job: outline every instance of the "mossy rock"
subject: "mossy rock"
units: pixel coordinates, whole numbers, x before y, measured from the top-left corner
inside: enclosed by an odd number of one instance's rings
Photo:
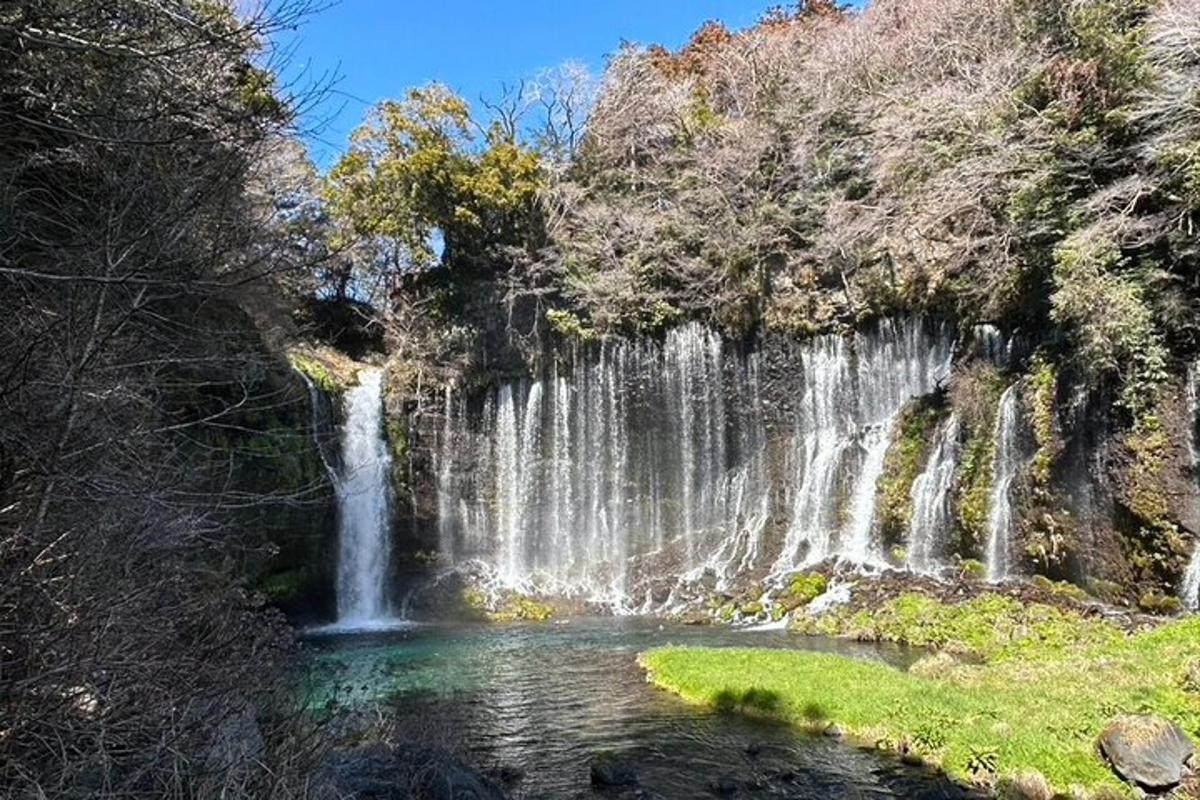
[[[785,596],[788,600],[795,601],[797,606],[807,604],[827,591],[829,583],[828,578],[821,573],[801,574],[791,576]]]
[[[295,600],[302,596],[309,581],[309,575],[303,570],[297,569],[273,574],[263,579],[259,584],[258,588],[271,603],[278,604],[290,602]]]
[[[959,565],[959,570],[961,577],[972,580],[981,580],[987,575],[987,566],[980,561],[973,559],[965,559]]]
[[[764,613],[764,607],[761,602],[756,600],[744,604],[739,608],[740,612],[743,617],[756,617]]]
[[[896,425],[894,437],[888,449],[876,493],[876,517],[882,535],[888,543],[898,542],[907,530],[912,516],[911,488],[927,459],[937,427],[946,414],[946,408],[940,396],[935,395],[914,400],[904,408]]]
[[[1182,603],[1179,598],[1172,595],[1163,594],[1155,590],[1151,590],[1144,593],[1139,599],[1138,604],[1139,608],[1147,613],[1164,616],[1177,614],[1183,610]]]
[[[303,353],[293,352],[288,355],[289,362],[298,371],[305,375],[318,389],[327,394],[340,394],[347,388],[338,381],[326,365],[319,360]]]
[[[1113,604],[1120,604],[1124,600],[1125,594],[1124,588],[1117,582],[1096,578],[1092,578],[1087,581],[1087,589],[1090,594],[1095,597],[1106,603]]]
[[[495,622],[512,622],[519,621],[542,622],[551,619],[554,614],[554,608],[548,604],[523,596],[512,596],[505,600],[498,609],[488,615],[489,620]]]
[[[1090,599],[1089,595],[1083,588],[1066,581],[1055,581],[1043,575],[1034,575],[1030,580],[1032,585],[1054,596],[1074,600],[1080,602],[1084,602]]]
[[[516,594],[507,594],[494,604],[485,592],[476,587],[465,587],[460,594],[460,600],[469,617],[490,622],[513,622],[522,621],[543,622],[553,617],[554,609],[551,605],[532,598]]]

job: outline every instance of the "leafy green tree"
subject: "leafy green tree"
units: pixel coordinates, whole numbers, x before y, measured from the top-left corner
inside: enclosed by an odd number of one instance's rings
[[[496,123],[479,137],[467,103],[444,86],[435,84],[411,90],[403,101],[385,101],[371,111],[366,122],[355,132],[350,150],[332,170],[326,183],[325,198],[339,224],[341,244],[360,246],[359,263],[364,269],[382,271],[385,275],[442,264],[456,266],[481,263],[495,257],[498,247],[527,244],[536,233],[537,197],[542,184],[542,165],[537,153],[517,141],[515,133]]]

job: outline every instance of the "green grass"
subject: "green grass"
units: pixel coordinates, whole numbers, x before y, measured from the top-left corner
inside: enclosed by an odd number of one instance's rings
[[[868,610],[835,609],[815,619],[804,616],[797,617],[793,627],[800,632],[868,641],[891,642],[930,648],[992,661],[1001,661],[1014,658],[1039,659],[1054,657],[1067,649],[1114,643],[1123,639],[1124,633],[1103,621],[1085,619],[1073,612],[1040,603],[1023,604],[1014,598],[986,593],[959,604],[950,605],[916,593],[907,593]]]
[[[812,652],[665,648],[646,652],[639,658],[653,683],[693,702],[777,717],[809,728],[832,723],[868,744],[915,753],[959,779],[983,783],[1008,780],[1035,771],[1045,777],[1056,790],[1081,796],[1125,791],[1096,753],[1095,741],[1105,724],[1120,713],[1156,713],[1179,723],[1194,736],[1200,731],[1200,696],[1187,692],[1189,664],[1200,657],[1200,618],[1191,618],[1129,637],[1113,627],[1042,606],[1006,608],[992,599],[954,614],[955,606],[942,606],[928,625],[921,618],[939,604],[916,604],[910,597],[890,612],[880,630],[919,630],[926,642],[969,651],[983,663],[960,663],[943,656],[926,659],[910,673],[878,663]],[[968,632],[968,624],[996,626],[990,629]]]

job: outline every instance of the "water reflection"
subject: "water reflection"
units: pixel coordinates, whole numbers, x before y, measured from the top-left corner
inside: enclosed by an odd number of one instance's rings
[[[780,630],[738,631],[725,628],[689,628],[627,617],[532,626],[431,625],[377,634],[311,637],[310,694],[315,704],[381,701],[449,732],[474,763],[491,768],[516,768],[524,775],[513,791],[518,797],[589,797],[605,793],[589,785],[589,760],[600,751],[612,751],[634,762],[640,777],[640,797],[679,798],[725,795],[796,798],[877,797],[956,798],[966,796],[957,788],[924,772],[826,738],[800,735],[792,728],[690,706],[648,685],[634,658],[639,651],[669,644],[758,647],[803,647],[903,665],[912,659],[904,650],[790,635]]]

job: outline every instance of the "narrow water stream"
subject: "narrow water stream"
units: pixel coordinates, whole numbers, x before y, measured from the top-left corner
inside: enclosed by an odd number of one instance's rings
[[[415,721],[414,726],[456,746],[467,760],[486,769],[509,768],[523,776],[508,787],[514,798],[644,797],[669,799],[721,796],[777,798],[923,798],[930,800],[967,797],[963,790],[927,772],[831,738],[801,734],[792,728],[691,706],[649,685],[634,659],[639,651],[669,644],[704,646],[800,647],[904,664],[911,658],[904,650],[790,635],[785,632],[683,627],[639,618],[612,618],[537,625],[422,625],[394,631],[349,636],[325,635],[310,638],[309,701],[319,706],[336,697],[343,706],[383,701]],[[640,776],[639,788],[622,793],[589,785],[589,761],[605,749],[630,759]]]

